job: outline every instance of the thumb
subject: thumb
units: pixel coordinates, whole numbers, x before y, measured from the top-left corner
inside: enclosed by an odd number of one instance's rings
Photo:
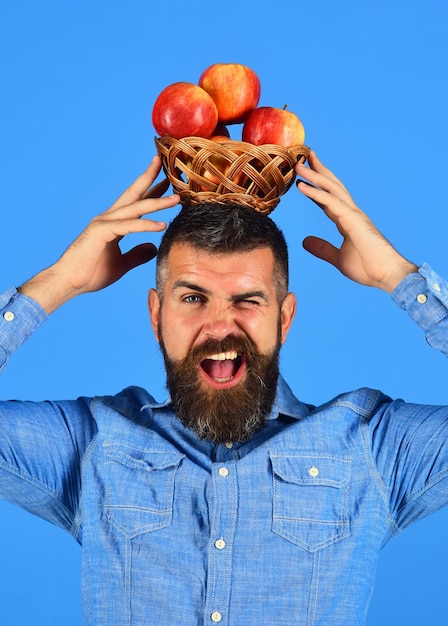
[[[124,269],[124,273],[128,272],[138,266],[146,263],[155,257],[157,253],[157,249],[155,245],[151,243],[144,243],[136,246],[130,250],[123,254]]]
[[[339,249],[327,241],[314,236],[308,236],[303,241],[303,248],[310,253],[319,258],[337,267]]]

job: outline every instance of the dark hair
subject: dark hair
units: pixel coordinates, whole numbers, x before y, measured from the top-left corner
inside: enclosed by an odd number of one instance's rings
[[[282,302],[288,290],[288,249],[283,233],[271,218],[253,209],[238,204],[202,203],[183,207],[167,228],[160,243],[157,259],[157,288],[162,298],[168,255],[173,244],[184,243],[211,254],[221,254],[250,251],[259,248],[267,247],[272,250],[274,258],[274,276],[279,302]]]

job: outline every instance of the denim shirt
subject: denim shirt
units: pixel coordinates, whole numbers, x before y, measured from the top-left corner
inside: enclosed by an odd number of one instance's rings
[[[448,408],[395,402],[376,390],[364,388],[338,397],[318,408],[298,401],[282,377],[267,425],[246,444],[215,445],[199,439],[178,421],[168,401],[160,405],[144,390],[133,386],[111,397],[82,398],[64,402],[1,402],[0,407],[0,496],[66,529],[83,547],[83,607],[86,624],[115,626],[204,625],[359,626],[364,625],[380,549],[397,532],[448,503]],[[425,264],[417,274],[410,274],[393,293],[394,300],[421,326],[430,345],[448,354],[448,285]],[[0,367],[4,368],[14,351],[47,317],[38,304],[12,290],[0,297]]]

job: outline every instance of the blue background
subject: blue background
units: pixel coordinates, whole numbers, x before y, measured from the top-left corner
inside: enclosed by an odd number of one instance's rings
[[[255,69],[262,82],[261,104],[282,107],[286,102],[306,126],[306,141],[347,185],[356,200],[401,252],[418,264],[426,260],[446,276],[448,272],[446,253],[448,137],[447,112],[448,6],[444,0],[398,2],[393,0],[262,3],[257,0],[213,2],[89,1],[17,0],[2,5],[0,20],[1,85],[1,289],[18,284],[54,261],[94,215],[105,209],[144,168],[154,154],[151,108],[156,96],[168,84],[181,80],[196,82],[204,68],[215,62],[241,62]],[[292,286],[299,300],[297,319],[282,354],[283,371],[298,395],[306,402],[319,403],[341,392],[367,384],[412,402],[446,403],[446,358],[427,347],[419,329],[381,292],[350,283],[329,266],[305,253],[300,244],[305,235],[316,234],[338,242],[334,227],[313,204],[291,189],[272,215],[287,235],[291,248]],[[159,399],[165,395],[162,362],[150,331],[146,308],[147,289],[153,285],[153,264],[138,268],[110,289],[69,302],[15,356],[1,383],[2,398],[53,399],[114,392],[132,383],[149,387]],[[8,626],[82,624],[80,601],[80,547],[61,530],[1,502],[0,507],[0,623]],[[447,511],[442,511],[409,529],[384,548],[368,621],[369,626],[447,624],[448,601],[445,572]],[[124,248],[142,239],[132,235]]]

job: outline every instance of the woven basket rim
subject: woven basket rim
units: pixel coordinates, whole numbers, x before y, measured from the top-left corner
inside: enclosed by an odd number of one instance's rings
[[[266,144],[259,146],[230,138],[215,140],[193,136],[180,139],[167,136],[155,138],[155,144],[166,175],[174,191],[179,194],[182,205],[210,202],[224,203],[229,202],[242,204],[268,214],[279,204],[280,198],[292,185],[296,177],[294,167],[297,162],[305,162],[309,156],[310,148],[304,145],[293,146],[288,148],[274,144]]]

